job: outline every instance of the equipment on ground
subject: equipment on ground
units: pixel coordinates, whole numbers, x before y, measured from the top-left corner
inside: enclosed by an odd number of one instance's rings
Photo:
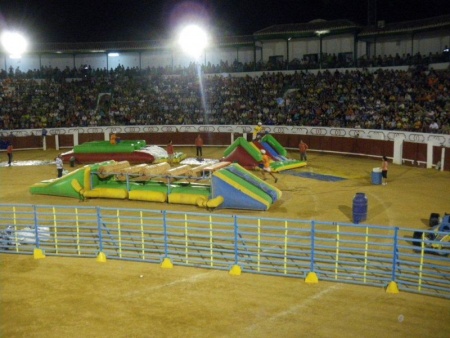
[[[450,214],[446,213],[441,217],[439,213],[431,213],[429,220],[430,229],[426,231],[415,231],[413,234],[413,244],[424,249],[426,253],[430,253],[435,254],[448,256],[450,253]]]

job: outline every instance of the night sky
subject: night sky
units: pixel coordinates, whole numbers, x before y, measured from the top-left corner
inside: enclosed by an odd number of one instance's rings
[[[165,39],[173,36],[177,27],[184,21],[202,23],[216,36],[231,35],[248,35],[272,25],[294,23],[302,23],[317,19],[331,20],[336,19],[347,19],[365,26],[368,21],[367,0],[281,0],[275,1],[253,0],[203,0],[193,1],[159,0],[128,0],[124,1],[114,0],[0,0],[0,30],[14,29],[23,33],[33,42],[74,42],[152,40]],[[377,20],[384,20],[388,23],[428,18],[450,13],[450,0],[377,0]]]

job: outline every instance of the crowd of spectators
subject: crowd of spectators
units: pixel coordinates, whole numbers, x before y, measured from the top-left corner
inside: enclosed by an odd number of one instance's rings
[[[444,133],[450,133],[450,70],[436,71],[425,66],[411,67],[406,70],[379,67],[374,73],[365,68],[357,68],[353,70],[322,70],[317,73],[305,71],[288,72],[268,71],[259,76],[205,75],[199,78],[194,64],[173,75],[164,74],[160,69],[148,69],[142,70],[120,66],[113,70],[94,70],[89,67],[62,70],[47,68],[23,73],[18,70],[10,70],[8,74],[0,74],[0,129],[7,130],[17,129],[128,125],[168,125],[191,124],[252,125],[261,122],[266,125],[288,125],[338,127]]]

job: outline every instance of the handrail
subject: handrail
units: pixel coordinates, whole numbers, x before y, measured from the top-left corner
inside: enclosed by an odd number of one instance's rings
[[[0,204],[0,253],[28,254],[39,260],[48,256],[96,258],[100,263],[110,259],[137,261],[160,264],[164,267],[185,266],[225,270],[231,274],[252,273],[303,279],[308,283],[327,281],[381,287],[392,293],[403,291],[450,299],[450,248],[446,243],[430,240],[424,235],[422,239],[413,237],[414,229],[385,226],[303,220],[202,213],[98,207],[13,204]]]

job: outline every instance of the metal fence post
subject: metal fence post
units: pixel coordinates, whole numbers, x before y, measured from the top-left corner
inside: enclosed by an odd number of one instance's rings
[[[318,283],[318,279],[317,275],[314,271],[314,257],[315,249],[314,245],[315,241],[315,222],[313,219],[311,222],[311,250],[310,257],[310,271],[307,276],[305,280],[305,282],[309,284],[313,284]]]
[[[235,261],[229,272],[230,275],[238,276],[241,275],[242,270],[238,263],[239,252],[238,247],[238,240],[239,228],[236,215],[233,216],[234,220],[234,261]]]
[[[168,256],[168,240],[167,221],[167,211],[163,209],[162,213],[163,217],[163,228],[164,248],[164,253],[163,260],[161,264],[162,269],[163,268],[173,268],[173,264],[169,257]]]
[[[102,220],[101,211],[99,207],[96,208],[97,214],[97,226],[98,230],[99,246],[99,252],[97,256],[97,261],[100,262],[106,262],[106,256],[104,252],[103,251],[103,245],[102,226]]]
[[[33,205],[34,226],[34,230],[35,240],[36,247],[34,248],[33,255],[34,259],[40,259],[45,258],[45,254],[44,254],[42,249],[40,249],[40,244],[38,228],[38,224],[37,209],[36,205]]]
[[[388,285],[386,291],[388,293],[395,293],[393,294],[399,293],[399,290],[396,281],[395,283],[396,275],[396,271],[398,260],[398,233],[399,229],[400,228],[396,227],[394,228],[393,249],[392,270],[391,282]]]

